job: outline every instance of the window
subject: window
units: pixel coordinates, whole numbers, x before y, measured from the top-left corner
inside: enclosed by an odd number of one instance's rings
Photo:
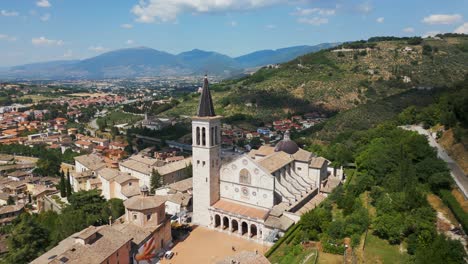
[[[245,184],[251,184],[251,176],[248,170],[246,169],[242,169],[239,174],[239,182]]]
[[[127,185],[132,186],[132,182],[128,182],[130,183]]]
[[[198,126],[196,129],[196,144],[199,145],[200,145],[200,129]]]
[[[151,214],[148,214],[147,216],[147,220],[148,222],[151,218]]]
[[[133,216],[134,220],[137,220],[137,215],[135,213]]]
[[[210,142],[210,146],[213,146],[215,143],[214,136],[215,138],[215,131],[214,127],[211,127],[211,131]]]
[[[302,168],[298,167],[297,166],[297,170],[300,171],[302,170]]]
[[[205,146],[206,146],[206,130],[203,126],[202,131],[202,145]]]

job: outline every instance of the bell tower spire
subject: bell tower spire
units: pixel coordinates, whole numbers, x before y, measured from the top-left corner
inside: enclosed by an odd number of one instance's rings
[[[213,105],[211,94],[209,90],[209,84],[207,75],[205,75],[204,80],[202,91],[199,103],[197,114],[198,117],[211,117],[216,116]]]

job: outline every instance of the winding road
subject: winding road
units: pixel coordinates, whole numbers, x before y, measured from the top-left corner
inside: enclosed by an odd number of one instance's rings
[[[432,136],[429,131],[418,125],[408,125],[406,126],[400,126],[400,128],[411,131],[415,131],[422,135],[425,135],[430,145],[431,146],[437,149],[438,157],[446,162],[449,169],[450,169],[450,173],[459,188],[463,193],[466,199],[468,199],[468,179],[464,172],[454,160],[448,155],[443,147],[439,145],[435,139]]]

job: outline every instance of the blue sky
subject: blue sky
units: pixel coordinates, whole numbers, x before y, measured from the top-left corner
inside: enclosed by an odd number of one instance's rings
[[[321,43],[365,39],[372,36],[391,35],[396,36],[429,35],[438,32],[459,32],[468,33],[468,0],[292,0],[111,0],[0,0],[0,66],[9,66],[42,61],[73,59],[81,59],[94,56],[107,51],[128,47],[145,46],[173,53],[178,53],[196,48],[220,52],[232,56],[236,56],[262,49],[273,49],[296,45],[312,45]]]

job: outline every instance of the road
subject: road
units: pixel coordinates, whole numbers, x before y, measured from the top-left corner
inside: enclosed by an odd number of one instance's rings
[[[431,135],[427,130],[420,126],[416,125],[410,125],[406,126],[400,126],[400,128],[407,130],[415,131],[422,135],[425,135],[429,142],[430,146],[431,146],[437,149],[438,157],[446,162],[450,170],[450,173],[459,188],[463,193],[466,199],[468,199],[468,179],[464,172],[452,158],[448,155],[443,147],[439,145],[435,139]]]

